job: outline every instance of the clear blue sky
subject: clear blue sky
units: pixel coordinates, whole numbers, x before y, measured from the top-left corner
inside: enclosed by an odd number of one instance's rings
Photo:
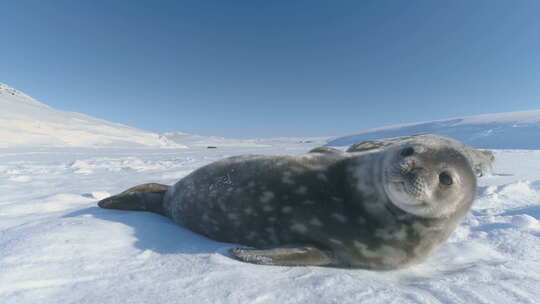
[[[235,137],[304,136],[346,135],[363,129],[391,124],[478,114],[540,108],[540,1],[528,0],[388,1],[384,0],[362,1],[269,1],[265,0],[233,1],[137,1],[13,0],[2,2],[0,18],[0,81],[26,92],[40,101],[58,109],[74,111],[156,132],[175,131]]]

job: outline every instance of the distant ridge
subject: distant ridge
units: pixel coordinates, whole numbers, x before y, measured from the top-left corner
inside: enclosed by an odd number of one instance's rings
[[[454,138],[474,147],[488,149],[531,149],[540,150],[540,110],[525,111],[478,115],[452,119],[421,122],[390,126],[362,131],[352,135],[340,137],[330,141],[327,145],[332,146],[347,146],[360,141],[391,137],[401,136],[418,133],[432,133]]]
[[[270,138],[227,138],[219,136],[207,136],[192,134],[181,132],[167,132],[162,134],[162,135],[170,141],[183,144],[189,147],[206,147],[210,146],[223,147],[235,147],[237,148],[242,147],[247,148],[279,146],[288,146],[298,144],[305,144],[318,143],[322,145],[328,141],[328,137],[304,137],[300,138],[292,137]]]
[[[183,148],[181,144],[171,142],[166,138],[158,134],[115,123],[74,112],[68,112],[54,109],[38,101],[26,94],[5,84],[0,84],[0,142],[0,148],[25,147],[90,147],[94,148],[107,147],[160,147]]]

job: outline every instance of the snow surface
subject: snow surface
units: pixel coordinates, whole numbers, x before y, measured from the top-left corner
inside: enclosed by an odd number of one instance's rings
[[[477,199],[472,210],[444,246],[425,263],[404,270],[383,272],[312,267],[261,266],[238,262],[227,256],[227,249],[235,245],[212,241],[174,224],[168,219],[157,214],[99,209],[96,205],[97,200],[141,183],[152,182],[171,184],[200,166],[227,156],[250,153],[271,154],[296,154],[306,152],[318,143],[292,143],[266,147],[205,149],[70,149],[0,149],[0,302],[5,304],[43,303],[354,303],[538,303],[540,294],[540,151],[496,150],[495,175],[481,179]]]
[[[286,146],[299,143],[304,144],[310,144],[317,143],[321,145],[325,144],[331,138],[325,137],[319,137],[297,138],[293,137],[273,138],[262,138],[246,139],[228,138],[217,136],[205,136],[192,134],[181,132],[168,132],[161,134],[170,141],[191,147],[206,147],[210,146],[219,147],[269,147],[281,145],[282,146]]]
[[[135,185],[150,182],[171,184],[201,166],[224,157],[241,154],[299,154],[326,143],[328,138],[232,139],[173,132],[160,135],[76,113],[56,110],[13,88],[0,84],[0,238],[0,303],[320,303],[539,303],[540,296],[540,150],[496,150],[495,175],[481,178],[477,199],[472,210],[444,246],[425,263],[403,270],[383,272],[312,267],[259,266],[239,262],[227,257],[227,249],[238,245],[215,242],[191,232],[156,214],[99,209],[96,201]],[[331,145],[342,146],[365,140],[427,132],[450,136],[480,148],[540,149],[540,111],[521,112],[485,115],[380,128],[331,141]]]
[[[180,148],[186,147],[173,142],[158,134],[95,118],[79,113],[56,110],[11,87],[0,83],[0,140],[0,148],[27,147],[98,147],[169,147]]]
[[[356,134],[342,137],[330,141],[328,145],[335,146],[347,146],[361,141],[408,135],[418,133],[432,133],[451,137],[477,148],[490,149],[540,149],[540,110],[532,110],[526,111],[481,115],[426,122],[420,122],[400,125],[390,126],[363,131]]]

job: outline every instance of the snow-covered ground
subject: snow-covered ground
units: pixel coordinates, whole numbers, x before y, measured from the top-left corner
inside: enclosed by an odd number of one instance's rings
[[[181,132],[166,132],[161,135],[171,142],[187,146],[193,148],[199,148],[211,146],[216,147],[226,147],[233,148],[231,147],[246,148],[265,147],[288,146],[296,144],[314,144],[325,145],[330,138],[326,137],[306,137],[298,138],[292,137],[270,138],[248,138],[244,139],[234,138],[227,138],[219,136],[205,136],[192,134]]]
[[[0,247],[0,303],[327,303],[539,303],[540,296],[540,150],[496,150],[495,175],[481,178],[477,199],[472,210],[446,244],[425,263],[408,269],[382,272],[311,267],[276,267],[251,265],[235,261],[227,256],[227,249],[236,245],[216,242],[193,233],[156,214],[99,209],[96,205],[98,200],[138,184],[149,182],[171,184],[201,166],[224,157],[241,154],[299,154],[326,143],[328,138],[233,139],[173,132],[160,135],[76,113],[56,110],[13,88],[0,84]],[[470,117],[381,128],[334,140],[329,144],[341,146],[364,140],[426,132],[448,135],[477,147],[540,149],[540,110]]]
[[[1,303],[318,303],[539,303],[540,296],[540,151],[497,150],[495,168],[497,175],[481,178],[477,199],[472,210],[446,244],[425,263],[403,270],[382,272],[314,267],[294,267],[260,266],[238,262],[227,256],[227,249],[234,245],[212,241],[176,225],[166,218],[156,214],[99,209],[95,204],[98,200],[137,184],[151,182],[171,184],[200,166],[227,156],[249,153],[274,154],[296,154],[305,152],[318,143],[292,143],[265,147],[168,149],[76,149],[72,148],[46,149],[0,149],[0,298]]]

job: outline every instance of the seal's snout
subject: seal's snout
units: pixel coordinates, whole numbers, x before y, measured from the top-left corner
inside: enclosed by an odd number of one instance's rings
[[[418,168],[413,169],[404,176],[405,180],[404,186],[404,190],[409,196],[418,200],[422,199],[422,197],[428,194],[426,191],[427,185],[426,181],[430,180],[429,179],[429,175],[426,169],[416,167]],[[416,204],[420,202],[408,202]]]
[[[464,154],[446,142],[432,139],[424,142],[406,143],[401,145],[397,145],[394,153],[388,157],[388,167],[385,177],[387,182],[384,186],[386,192],[393,204],[405,211],[419,216],[432,218],[446,216],[452,213],[463,205],[468,205],[474,198],[476,180],[470,164]]]
[[[400,174],[405,175],[413,176],[414,175],[419,175],[423,169],[419,161],[419,157],[421,153],[424,149],[421,147],[417,147],[409,146],[401,149],[399,153],[398,159],[399,165],[398,164]]]
[[[408,170],[403,173],[406,175],[412,177],[416,177],[420,176],[424,174],[426,170],[425,169],[421,167],[414,166],[408,169]]]
[[[399,166],[399,170],[401,174],[407,174],[412,171],[412,170],[414,167],[414,163],[411,161],[405,160],[407,161],[404,161],[400,162]]]

